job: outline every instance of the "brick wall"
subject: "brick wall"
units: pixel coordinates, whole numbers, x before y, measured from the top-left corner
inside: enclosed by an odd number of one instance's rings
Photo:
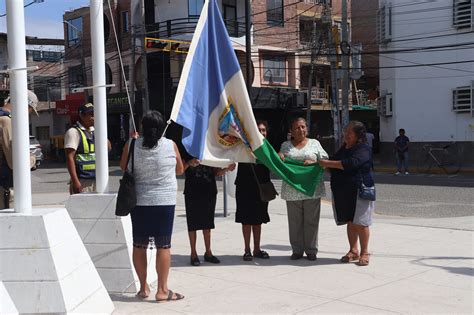
[[[373,52],[373,54],[362,55],[362,66],[365,74],[359,83],[359,88],[367,90],[369,93],[369,98],[374,100],[377,96],[377,87],[379,84],[379,71],[377,68],[379,65],[378,46],[376,43],[376,31],[377,27],[376,20],[376,16],[378,8],[378,0],[357,0],[357,6],[352,7],[352,43],[362,43],[364,52]]]

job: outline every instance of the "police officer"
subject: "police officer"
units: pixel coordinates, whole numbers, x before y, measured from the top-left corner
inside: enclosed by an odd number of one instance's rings
[[[95,170],[96,168],[94,132],[94,107],[92,103],[88,103],[80,106],[78,111],[79,115],[79,121],[68,130],[65,135],[65,147],[67,168],[71,178],[70,185],[70,193],[75,194],[83,192],[95,192]]]
[[[10,207],[13,200],[13,169],[12,146],[12,132],[11,113],[13,104],[11,104],[10,96],[4,101],[4,105],[0,109],[0,209],[5,209]],[[35,113],[38,117],[37,107],[38,103],[38,98],[32,91],[28,90],[28,106],[29,114]],[[30,162],[33,168],[35,162],[31,160],[31,155],[30,158]]]

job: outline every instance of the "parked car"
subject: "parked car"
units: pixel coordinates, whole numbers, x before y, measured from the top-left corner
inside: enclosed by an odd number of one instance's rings
[[[38,141],[34,136],[30,136],[30,154],[34,156],[36,161],[35,166],[34,165],[32,169],[36,169],[41,163],[43,160],[43,154],[41,145]]]

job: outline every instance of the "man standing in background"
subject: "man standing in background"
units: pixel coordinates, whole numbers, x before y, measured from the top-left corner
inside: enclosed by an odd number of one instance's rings
[[[394,174],[398,175],[402,173],[402,166],[407,176],[409,174],[408,169],[408,151],[409,139],[405,134],[405,130],[400,128],[399,132],[399,136],[397,137],[396,138],[394,143],[396,152],[397,166],[397,172]]]
[[[75,194],[83,192],[95,192],[96,188],[95,182],[96,172],[95,146],[94,123],[94,107],[92,103],[88,103],[80,106],[78,111],[79,115],[79,120],[65,133],[65,140],[66,162],[68,171],[70,175],[70,194]]]
[[[4,106],[0,108],[0,209],[10,208],[13,201],[13,169],[12,146],[12,123],[11,119],[12,105],[10,101],[10,97],[7,97],[4,102]],[[34,113],[38,116],[37,108],[38,102],[37,96],[32,92],[28,90],[28,106],[29,114]],[[35,161],[30,159],[31,167],[34,167]]]

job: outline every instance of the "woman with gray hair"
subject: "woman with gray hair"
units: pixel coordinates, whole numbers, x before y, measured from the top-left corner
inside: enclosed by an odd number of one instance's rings
[[[340,260],[345,263],[354,261],[358,261],[358,265],[366,267],[369,263],[369,258],[368,245],[370,233],[369,227],[372,223],[372,217],[374,209],[374,201],[369,199],[375,199],[375,189],[368,200],[360,191],[361,187],[374,187],[374,181],[371,174],[372,158],[372,152],[366,141],[366,129],[363,123],[356,121],[351,121],[344,132],[344,145],[339,149],[331,160],[323,161],[318,161],[322,167],[330,168],[331,174],[331,188],[333,196],[333,207],[337,226],[347,224],[347,234],[350,247],[348,253],[343,256]],[[361,250],[359,255],[358,240],[360,243]]]
[[[301,259],[306,252],[307,259],[313,261],[317,259],[318,245],[318,235],[321,204],[321,197],[325,196],[325,188],[322,176],[313,196],[308,196],[294,189],[285,182],[282,183],[281,198],[286,200],[289,226],[289,236],[292,249],[291,260]],[[307,124],[304,118],[299,117],[292,120],[290,124],[291,139],[282,143],[279,155],[282,160],[289,158],[302,162],[306,165],[314,164],[323,159],[327,159],[328,155],[317,140],[307,138]]]

